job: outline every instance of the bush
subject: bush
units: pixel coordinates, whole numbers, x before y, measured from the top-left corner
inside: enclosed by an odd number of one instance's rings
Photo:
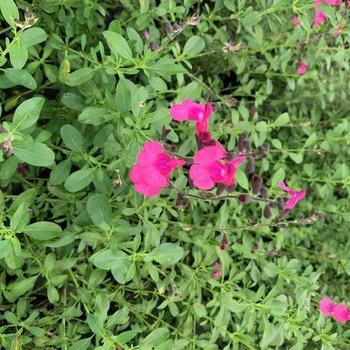
[[[350,205],[349,48],[350,32],[346,25],[350,12],[347,1],[323,1],[318,5],[310,0],[131,1],[97,0],[81,1],[65,0],[0,0],[0,30],[1,146],[1,188],[0,297],[1,303],[0,344],[3,349],[63,349],[68,350],[111,349],[206,349],[349,349],[350,333],[346,326],[320,314],[318,302],[327,294],[340,303],[348,300]],[[217,185],[219,192],[195,189],[187,175],[198,146],[203,147],[192,122],[177,122],[171,119],[170,108],[186,99],[209,104],[216,109],[209,122],[211,137],[236,154],[245,154],[245,163],[237,168],[235,189]],[[163,188],[158,196],[144,197],[136,191],[128,176],[143,146],[152,140],[160,143],[169,154],[187,163],[172,173],[170,186]],[[285,195],[277,186],[283,181],[295,189],[306,188],[306,198],[290,210],[286,210]]]

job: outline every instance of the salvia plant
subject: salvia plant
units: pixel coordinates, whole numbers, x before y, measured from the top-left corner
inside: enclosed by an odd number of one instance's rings
[[[0,0],[0,348],[5,350],[38,349],[89,350],[200,350],[304,350],[346,350],[350,348],[350,239],[350,122],[349,118],[350,84],[350,2],[346,0],[224,0],[208,1],[186,0]]]

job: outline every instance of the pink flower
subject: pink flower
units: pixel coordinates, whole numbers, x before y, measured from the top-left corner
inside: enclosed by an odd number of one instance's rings
[[[302,59],[299,63],[299,65],[297,69],[297,73],[301,75],[304,75],[307,71],[309,67],[309,65],[303,60]]]
[[[149,40],[150,39],[150,35],[148,31],[146,30],[144,31],[142,32],[144,33],[142,33],[145,40]]]
[[[334,304],[332,299],[328,297],[323,297],[325,298],[322,298],[319,304],[320,311],[321,311],[323,315],[327,317],[333,313],[333,311],[335,304]]]
[[[312,28],[316,28],[318,25],[323,24],[326,20],[327,17],[326,17],[325,13],[321,12],[323,11],[317,11],[315,12],[315,16],[312,26]]]
[[[190,177],[196,187],[200,189],[207,190],[212,189],[216,183],[220,183],[226,186],[231,186],[236,182],[234,177],[239,165],[244,162],[245,158],[244,156],[239,156],[231,160],[225,159],[227,153],[223,147],[218,143],[213,146],[206,146],[197,152],[194,157],[194,163],[190,169]]]
[[[209,136],[211,141],[211,135],[208,131],[208,123],[210,118],[213,111],[211,104],[207,103],[203,105],[196,103],[189,99],[185,99],[181,104],[175,104],[171,106],[170,114],[173,120],[179,121],[183,121],[188,120],[196,122],[196,133],[201,140],[207,140]]]
[[[284,208],[286,210],[290,210],[294,208],[297,203],[305,198],[306,194],[306,190],[304,189],[303,189],[300,191],[296,191],[286,186],[287,185],[283,182],[280,182],[279,184],[279,188],[287,193],[289,198],[287,202],[285,203]]]
[[[344,323],[350,320],[350,311],[348,310],[346,305],[342,304],[335,304],[333,310],[333,316],[335,320],[336,321],[340,323]]]
[[[161,189],[167,186],[169,179],[169,174],[177,167],[184,165],[185,161],[176,159],[171,157],[164,151],[163,147],[159,142],[149,141],[144,144],[142,149],[139,153],[137,162],[132,169],[130,173],[130,178],[134,185],[136,191],[143,194],[144,196],[149,197],[157,195],[160,193]]]
[[[221,277],[222,274],[221,269],[217,269],[213,271],[212,276],[213,279],[217,279]]]
[[[342,0],[325,0],[326,4],[330,5],[334,5],[339,6],[341,4]]]
[[[300,25],[300,18],[296,16],[294,16],[291,20],[292,25],[295,27],[301,26]]]

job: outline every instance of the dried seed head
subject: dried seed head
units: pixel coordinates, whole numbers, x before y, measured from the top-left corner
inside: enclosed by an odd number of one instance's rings
[[[172,34],[174,31],[174,29],[170,22],[165,22],[164,26],[165,30],[167,33],[168,34]]]
[[[251,178],[251,184],[253,193],[257,194],[260,193],[261,188],[262,184],[262,179],[259,175],[255,174],[253,174]]]
[[[270,204],[266,204],[263,210],[263,216],[267,219],[268,219],[272,216],[272,212]]]
[[[198,14],[194,14],[186,21],[187,25],[197,26],[200,22],[200,16]]]
[[[246,165],[245,172],[247,175],[252,174],[255,170],[255,161],[253,157],[248,157],[248,160]]]
[[[234,159],[235,155],[233,151],[228,151],[226,157],[226,159],[230,161]]]
[[[186,208],[188,206],[189,202],[188,198],[183,195],[182,193],[178,193],[177,199],[176,202],[176,208],[181,209]]]
[[[184,27],[184,26],[183,24],[179,24],[175,23],[173,26],[173,31],[177,33],[182,31]]]
[[[263,186],[262,186],[260,190],[260,192],[261,196],[265,199],[268,199],[269,198],[268,189],[267,187]]]
[[[225,53],[235,53],[241,49],[242,47],[242,45],[240,41],[238,44],[234,44],[231,42],[227,42],[223,44],[222,51]]]
[[[232,96],[228,96],[230,97],[225,98],[225,105],[230,108],[236,106],[238,102],[236,98]]]
[[[270,145],[266,143],[258,147],[257,152],[256,150],[256,154],[258,158],[262,158],[266,157],[269,152]]]
[[[0,148],[2,149],[6,156],[8,156],[8,157],[12,155],[13,154],[13,150],[11,140],[7,139],[9,140],[5,140],[4,142],[0,143]]]

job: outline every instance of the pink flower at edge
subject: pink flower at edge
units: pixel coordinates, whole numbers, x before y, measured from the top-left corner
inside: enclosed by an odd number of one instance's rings
[[[206,146],[197,152],[194,157],[194,163],[190,169],[190,177],[195,187],[204,190],[209,190],[213,188],[216,183],[221,183],[227,186],[232,186],[235,182],[235,177],[234,177],[239,165],[243,163],[246,157],[242,156],[238,156],[232,160],[225,159],[227,154],[224,148],[218,142],[213,146]]]
[[[333,308],[333,316],[335,320],[336,321],[340,323],[344,323],[350,320],[350,312],[345,304],[335,304]]]
[[[300,23],[300,18],[296,16],[294,16],[293,18],[292,16],[291,22],[294,27],[296,27],[300,26],[301,22]]]
[[[334,307],[335,305],[332,299],[328,297],[325,297],[320,300],[319,307],[322,314],[327,317],[331,315],[333,312]]]
[[[317,27],[325,22],[327,18],[324,12],[320,11],[316,9],[315,12],[315,16],[314,20],[312,24],[312,28],[316,28]]]
[[[149,141],[144,144],[142,149],[139,153],[137,162],[132,169],[129,176],[134,185],[136,191],[143,194],[146,197],[151,197],[159,194],[162,188],[167,186],[169,179],[169,175],[176,167],[180,167],[184,165],[185,161],[170,157],[164,150],[162,145],[160,143],[153,141]]]
[[[306,190],[304,189],[303,189],[299,191],[295,191],[294,189],[287,187],[285,183],[284,182],[280,182],[278,187],[282,190],[288,194],[288,201],[285,203],[284,208],[286,210],[290,210],[294,208],[297,203],[305,198],[306,194]]]
[[[334,5],[339,6],[342,2],[342,0],[325,0],[326,4],[330,5]]]
[[[207,103],[202,105],[195,102],[189,99],[185,99],[182,103],[172,105],[170,111],[171,116],[173,120],[179,121],[183,121],[188,120],[196,122],[196,133],[200,139],[205,138],[207,143],[208,135],[211,140],[211,135],[208,131],[209,125],[209,120],[213,112],[211,104]]]
[[[309,65],[303,60],[302,59],[299,63],[297,70],[297,73],[300,75],[304,75],[307,71],[309,67]]]

